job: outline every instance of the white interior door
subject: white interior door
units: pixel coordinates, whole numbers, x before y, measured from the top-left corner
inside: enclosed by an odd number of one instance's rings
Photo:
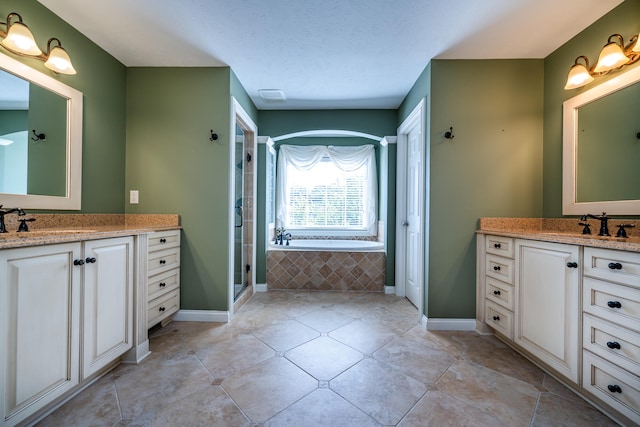
[[[426,187],[425,179],[426,163],[425,118],[426,102],[423,100],[400,126],[398,130],[398,148],[397,167],[398,183],[397,216],[399,224],[397,228],[396,290],[398,295],[405,296],[419,309],[422,315],[424,295],[424,278],[426,263],[424,252],[425,242],[425,209]]]

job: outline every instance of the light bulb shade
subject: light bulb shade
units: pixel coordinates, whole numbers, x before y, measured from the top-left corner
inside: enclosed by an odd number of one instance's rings
[[[614,42],[611,42],[604,46],[600,53],[597,63],[594,69],[594,73],[603,73],[620,67],[631,60],[624,53],[620,45]]]
[[[640,33],[637,37],[637,39],[635,45],[632,49],[633,52],[640,52]]]
[[[11,24],[4,39],[0,43],[9,50],[16,53],[31,56],[38,56],[42,54],[42,52],[38,47],[32,34],[26,25],[20,22],[16,22]]]
[[[50,52],[47,60],[44,65],[51,70],[60,74],[75,75],[76,71],[73,66],[71,62],[70,58],[66,51],[60,46],[55,46]]]
[[[576,89],[592,82],[594,79],[591,75],[588,70],[584,65],[580,64],[576,64],[571,67],[567,80],[564,90]]]

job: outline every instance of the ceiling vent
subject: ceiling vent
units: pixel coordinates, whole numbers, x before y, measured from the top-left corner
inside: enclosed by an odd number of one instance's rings
[[[264,102],[281,102],[286,101],[286,97],[283,91],[278,89],[261,89],[257,92]]]

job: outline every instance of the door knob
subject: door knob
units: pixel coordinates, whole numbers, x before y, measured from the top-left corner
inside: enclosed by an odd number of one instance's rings
[[[408,221],[405,220],[402,224],[403,227],[408,227],[409,225]]]

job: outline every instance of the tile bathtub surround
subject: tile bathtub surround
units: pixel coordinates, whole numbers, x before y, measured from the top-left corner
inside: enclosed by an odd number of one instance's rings
[[[267,255],[267,285],[269,289],[288,289],[336,291],[359,291],[384,292],[385,271],[386,267],[384,252],[339,252],[317,251],[290,251],[268,250]]]
[[[378,293],[283,291],[271,291],[254,295],[228,324],[175,322],[155,331],[150,337],[152,354],[139,365],[121,365],[40,422],[39,426],[103,425],[108,426],[192,426],[196,425],[262,427],[273,426],[399,426],[403,427],[440,425],[461,426],[611,426],[615,423],[495,338],[470,332],[428,332],[419,324],[417,311],[406,299]]]

